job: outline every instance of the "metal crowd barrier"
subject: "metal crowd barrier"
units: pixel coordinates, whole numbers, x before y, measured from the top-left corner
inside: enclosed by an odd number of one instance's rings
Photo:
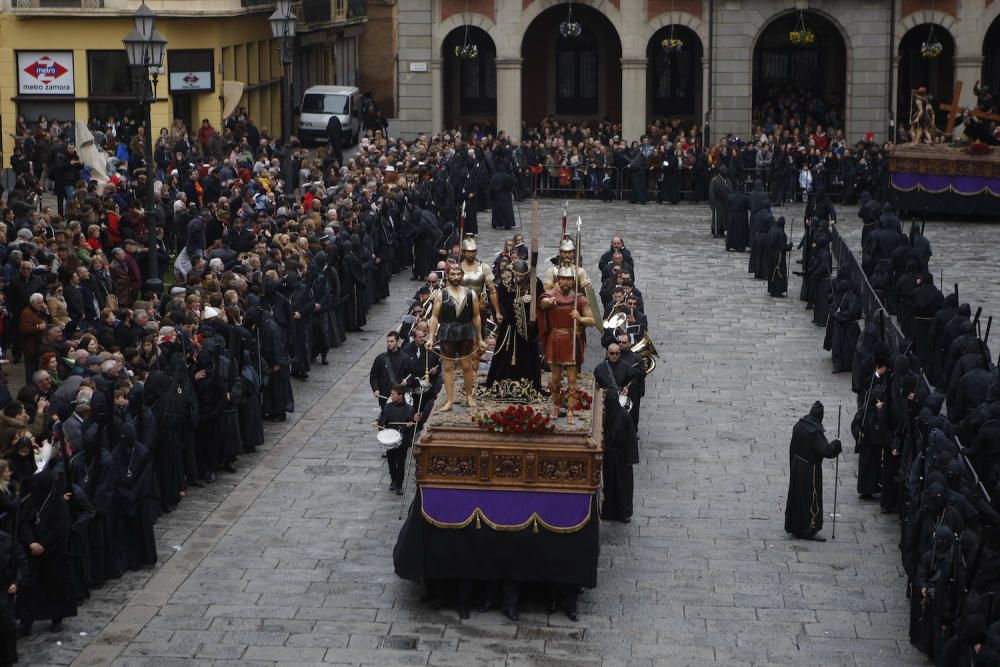
[[[859,294],[864,310],[866,320],[875,320],[879,325],[883,339],[893,356],[907,352],[912,342],[903,335],[895,318],[891,317],[876,292],[872,287],[867,276],[835,226],[831,226],[831,247],[836,258],[838,267],[847,269],[853,282],[859,286]],[[954,437],[961,461],[974,478],[977,485],[987,500],[991,503],[991,495],[982,483],[980,477],[972,464],[962,451],[962,446],[956,433]],[[921,371],[920,381],[928,395],[934,390],[925,374]]]
[[[632,191],[629,169],[611,166],[589,167],[570,167],[563,165],[543,165],[533,173],[530,168],[524,171],[523,181],[530,192],[538,196],[566,199],[581,198],[624,200],[630,199]],[[760,179],[769,193],[774,192],[770,169],[749,169],[743,171],[738,187],[748,193],[752,191],[755,180]],[[682,201],[690,202],[707,200],[696,200],[693,169],[682,167],[680,192]],[[785,198],[783,202],[804,202],[806,197],[798,186],[798,172],[793,171],[786,176]],[[833,202],[840,203],[843,191],[843,182],[835,181],[825,189]],[[656,200],[659,185],[652,170],[647,178],[647,200]],[[707,184],[717,173],[716,168],[708,171],[706,187],[707,195]]]

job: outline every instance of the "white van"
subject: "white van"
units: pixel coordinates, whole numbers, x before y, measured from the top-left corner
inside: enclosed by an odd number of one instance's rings
[[[322,85],[309,87],[304,93],[299,113],[299,137],[304,143],[311,138],[321,143],[327,143],[327,125],[332,115],[339,116],[342,128],[342,142],[344,146],[352,146],[358,143],[361,131],[360,104],[360,92],[357,87],[347,86],[326,86]]]

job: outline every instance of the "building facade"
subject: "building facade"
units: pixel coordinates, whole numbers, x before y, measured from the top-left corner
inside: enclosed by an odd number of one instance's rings
[[[157,97],[151,111],[153,133],[180,117],[194,134],[204,118],[220,128],[226,104],[244,106],[259,128],[268,128],[273,137],[282,135],[282,95],[291,93],[293,106],[308,85],[358,81],[358,33],[365,22],[365,0],[304,0],[292,7],[299,19],[293,61],[292,87],[286,86],[278,41],[273,39],[268,20],[275,3],[258,0],[150,0],[147,4],[157,13],[156,27],[167,40],[166,64],[158,76]],[[121,40],[133,27],[132,15],[140,0],[0,0],[0,120],[5,143],[10,141],[20,115],[33,125],[41,115],[62,121],[136,117],[139,113],[132,77]]]
[[[403,135],[480,122],[516,134],[516,129],[550,115],[584,121],[608,118],[622,123],[624,138],[636,140],[652,118],[679,117],[686,123],[707,123],[713,134],[747,135],[767,104],[769,96],[790,90],[805,92],[836,108],[848,139],[893,137],[895,124],[908,119],[910,90],[924,85],[938,101],[952,101],[957,80],[963,82],[960,104],[974,104],[973,85],[978,79],[1000,87],[1000,0],[573,0],[400,0],[398,15],[398,113]],[[578,23],[583,28],[579,37],[560,36],[561,24]],[[924,43],[940,43],[942,52],[930,59],[920,55]],[[812,40],[793,44],[789,35],[802,29],[812,34]],[[455,54],[468,44],[475,44],[478,56],[472,60]],[[671,39],[683,43],[679,49],[667,50]]]

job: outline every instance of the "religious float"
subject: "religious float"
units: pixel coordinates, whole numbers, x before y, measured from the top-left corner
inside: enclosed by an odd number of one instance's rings
[[[394,550],[395,572],[402,578],[416,582],[436,580],[511,581],[522,583],[550,583],[595,588],[599,550],[599,512],[603,449],[603,396],[590,375],[582,374],[580,385],[584,390],[574,424],[548,419],[548,404],[538,396],[519,403],[480,398],[477,407],[433,413],[413,449],[417,490]]]
[[[1000,121],[1000,116],[978,108],[966,109],[957,105],[963,83],[958,81],[951,104],[940,103],[937,108],[948,116],[947,125],[942,134],[933,124],[934,111],[922,88],[913,92],[915,110],[911,122],[911,133],[916,143],[897,146],[889,160],[890,183],[897,210],[916,214],[929,213],[997,217],[1000,209],[1000,155],[995,147],[971,138],[965,145],[943,143],[952,136],[955,125],[964,121],[967,136],[972,124]]]

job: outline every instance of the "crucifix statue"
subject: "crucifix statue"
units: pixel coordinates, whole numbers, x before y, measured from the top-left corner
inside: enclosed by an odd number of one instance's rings
[[[959,105],[959,100],[963,86],[963,82],[959,80],[956,84],[951,104],[939,104],[937,108],[948,113],[948,118],[945,133],[947,137],[951,136],[955,126],[956,117],[968,112],[969,115],[979,119],[1000,122],[1000,115],[991,113],[977,109],[967,109]]]

